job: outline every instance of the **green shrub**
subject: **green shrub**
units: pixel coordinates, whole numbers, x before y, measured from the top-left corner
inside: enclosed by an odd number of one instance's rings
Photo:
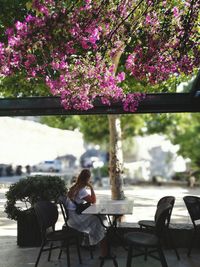
[[[5,212],[7,213],[7,217],[16,221],[18,218],[22,214],[24,210],[32,210],[33,206],[37,201],[42,200],[56,201],[60,195],[66,194],[67,189],[64,181],[60,177],[56,176],[36,176],[32,177],[29,177],[22,179],[15,183],[11,185],[9,189],[6,194],[7,201],[5,205]],[[23,203],[16,203],[20,201]]]
[[[108,166],[106,163],[105,165],[101,167],[95,168],[92,170],[93,176],[96,177],[101,176],[98,178],[105,177],[109,176]]]

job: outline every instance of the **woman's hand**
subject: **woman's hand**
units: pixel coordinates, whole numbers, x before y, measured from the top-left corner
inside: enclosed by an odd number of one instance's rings
[[[91,183],[92,182],[88,182],[86,186],[90,188],[90,189],[93,188],[93,187]]]
[[[91,193],[90,196],[88,196],[86,201],[93,203],[97,202],[96,201],[96,196],[92,185],[89,181],[86,186],[90,189]]]

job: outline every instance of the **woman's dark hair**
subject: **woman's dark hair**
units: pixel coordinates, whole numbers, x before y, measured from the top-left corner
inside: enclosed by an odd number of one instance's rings
[[[89,169],[83,169],[80,173],[77,179],[76,184],[80,184],[85,185],[87,184],[89,177],[90,179],[91,173]]]
[[[70,199],[74,199],[77,194],[78,194],[79,190],[87,185],[88,181],[91,176],[91,173],[89,169],[83,169],[78,176],[76,181],[74,185],[69,189],[68,194],[68,195]]]

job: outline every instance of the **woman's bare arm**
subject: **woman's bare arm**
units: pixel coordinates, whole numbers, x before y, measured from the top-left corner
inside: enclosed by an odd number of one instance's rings
[[[91,184],[86,185],[90,188],[90,195],[89,195],[84,198],[83,199],[88,202],[92,203],[96,203],[96,195],[93,188]]]

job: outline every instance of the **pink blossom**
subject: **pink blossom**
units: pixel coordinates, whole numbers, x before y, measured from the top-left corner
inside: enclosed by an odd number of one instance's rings
[[[173,13],[176,19],[179,15],[179,11],[178,7],[174,7],[173,9]]]
[[[18,20],[15,24],[16,29],[19,30],[23,30],[24,26],[24,24],[19,21]]]
[[[13,37],[9,37],[8,42],[8,43],[11,47],[18,46],[21,44],[21,38],[18,36],[11,36]]]
[[[151,18],[148,14],[146,17],[146,22],[148,25],[151,21]]]
[[[119,74],[118,72],[117,78],[119,83],[123,81],[124,79],[125,81],[125,73],[124,72],[120,72]]]
[[[141,101],[145,98],[145,94],[137,93],[131,93],[127,94],[123,101],[123,107],[125,111],[131,112],[135,112],[137,109],[139,105],[140,100]]]
[[[14,29],[12,28],[7,28],[6,30],[6,34],[9,36],[13,35],[14,33]]]

